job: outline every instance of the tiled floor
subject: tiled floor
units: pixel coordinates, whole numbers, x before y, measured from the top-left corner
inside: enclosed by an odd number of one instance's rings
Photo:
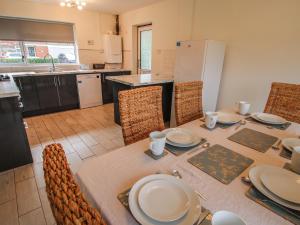
[[[28,124],[27,133],[31,148],[34,164],[24,166],[0,173],[0,225],[53,225],[55,224],[45,190],[45,186],[42,165],[42,153],[44,146],[50,143],[57,142],[62,143],[72,170],[75,174],[84,159],[86,160],[97,155],[101,155],[124,145],[122,135],[121,128],[113,122],[113,105],[107,105],[81,110],[75,110],[29,118],[25,119]]]

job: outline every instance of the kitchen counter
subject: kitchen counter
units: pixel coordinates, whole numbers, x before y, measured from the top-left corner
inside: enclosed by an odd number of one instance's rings
[[[14,81],[12,77],[10,75],[10,80],[6,81],[0,81],[0,98],[14,97],[19,96],[19,90]]]
[[[170,122],[171,108],[173,88],[173,79],[169,77],[156,77],[149,74],[141,74],[139,75],[135,75],[113,76],[107,77],[106,79],[112,82],[113,91],[114,107],[114,119],[115,123],[120,124],[120,120],[119,103],[118,95],[119,91],[127,90],[149,86],[162,86],[162,104],[163,116],[164,122]]]
[[[1,74],[9,75],[11,80],[7,81],[0,81],[0,98],[13,97],[19,96],[20,93],[18,88],[14,81],[14,77],[35,76],[60,75],[68,75],[68,74],[72,75],[83,74],[100,73],[119,72],[128,71],[130,70],[122,69],[101,69],[97,70],[73,70],[65,71],[45,72],[26,72],[6,73],[0,73]]]
[[[76,74],[84,74],[99,73],[116,72],[128,71],[130,70],[122,69],[100,69],[98,70],[61,70],[63,71],[58,70],[53,72],[47,72],[49,71],[43,72],[32,72],[14,73],[10,73],[13,77],[24,76],[35,76],[52,75],[59,75]]]
[[[111,81],[116,82],[134,87],[149,85],[160,84],[164,83],[168,83],[173,82],[173,78],[154,77],[152,74],[138,74],[140,75],[135,74],[137,75],[118,76],[107,77],[106,79]]]

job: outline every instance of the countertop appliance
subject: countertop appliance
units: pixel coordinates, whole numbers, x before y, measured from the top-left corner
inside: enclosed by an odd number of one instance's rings
[[[102,100],[101,81],[101,74],[84,74],[80,75],[77,75],[77,80],[78,90],[79,96],[80,108],[86,108],[101,105],[103,104]]]
[[[225,54],[225,43],[220,41],[210,40],[201,40],[197,41],[181,41],[177,42],[176,55],[175,67],[174,74],[174,82],[183,82],[200,80],[203,81],[203,111],[215,111],[217,106],[219,92],[219,88],[221,80],[223,65],[224,58]],[[171,126],[175,126],[175,119],[174,110],[172,111],[171,122]],[[174,109],[174,100],[173,102],[173,109]]]

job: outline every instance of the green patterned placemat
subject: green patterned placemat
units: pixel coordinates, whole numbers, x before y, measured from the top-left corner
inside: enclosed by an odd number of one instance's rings
[[[228,138],[230,140],[237,143],[253,149],[263,153],[267,151],[278,139],[279,138],[269,135],[265,134],[261,132],[247,128],[245,128],[237,132]]]
[[[128,199],[131,188],[128,189],[118,195],[117,197],[121,204],[131,213],[129,206]],[[212,216],[210,212],[210,211],[203,207],[201,208],[203,216],[202,218],[204,218],[202,222],[199,224],[195,223],[194,225],[211,225],[211,222]]]
[[[251,159],[233,151],[224,147],[220,145],[215,145],[198,154],[189,159],[188,158],[188,162],[221,182],[225,184],[229,184],[255,161]]]
[[[254,123],[260,124],[272,127],[276,129],[283,130],[289,129],[288,128],[291,124],[290,122],[284,123],[286,124],[274,125],[268,124],[261,122],[260,122],[256,120],[251,117],[248,117],[245,119]]]
[[[278,215],[282,217],[287,220],[296,225],[299,225],[300,223],[300,212],[296,210],[290,209],[279,204],[271,200],[264,195],[260,192],[254,187],[253,186],[246,192],[246,196],[252,200],[265,207],[273,212]]]
[[[200,143],[195,146],[189,147],[178,147],[170,145],[166,143],[165,148],[167,150],[173,154],[177,156],[179,156],[189,151],[190,150],[191,150],[198,147],[200,145],[206,142],[207,140],[203,138],[200,142]]]

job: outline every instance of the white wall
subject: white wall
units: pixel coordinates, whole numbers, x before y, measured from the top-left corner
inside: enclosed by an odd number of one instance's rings
[[[177,5],[177,0],[167,0],[156,4],[151,5],[147,7],[121,14],[120,17],[121,35],[123,36],[124,54],[124,67],[131,70],[133,66],[132,61],[132,48],[133,50],[132,41],[132,33],[133,26],[147,24],[152,23],[153,30],[152,39],[153,37],[152,48],[152,74],[161,74],[165,75],[172,74],[173,70],[175,55],[175,49],[177,37],[178,29],[178,25],[174,22],[174,18],[176,18],[178,6]]]
[[[174,52],[176,40],[192,39],[196,40],[205,39],[223,40],[227,45],[218,108],[232,107],[236,101],[243,99],[251,102],[254,110],[263,110],[269,91],[271,82],[276,81],[295,83],[300,83],[300,16],[299,12],[300,6],[300,0],[244,0],[165,0],[165,1],[140,9],[121,14],[121,30],[124,37],[125,55],[125,66],[130,68],[132,63],[130,59],[131,51],[131,30],[133,25],[149,22],[153,22],[153,70],[154,74],[172,73],[175,56]]]
[[[0,16],[6,16],[39,19],[55,21],[69,22],[75,24],[75,33],[79,51],[79,58],[81,63],[99,63],[103,62],[103,48],[102,35],[110,31],[114,31],[115,21],[114,15],[85,10],[80,11],[75,8],[63,8],[58,5],[50,4],[44,4],[35,2],[12,0],[0,0]],[[87,40],[92,40],[95,45],[89,45]]]
[[[299,62],[300,56],[300,16],[299,11],[300,5],[300,1],[296,0],[267,0],[263,1],[257,0],[246,1],[234,0],[225,1],[219,0],[197,0],[196,3],[194,23],[193,38],[196,39],[200,38],[224,40],[227,44],[223,76],[219,101],[219,107],[224,107],[233,105],[235,101],[243,99],[253,103],[253,110],[263,110],[269,92],[270,86],[273,81],[296,83],[300,83],[300,66]]]

